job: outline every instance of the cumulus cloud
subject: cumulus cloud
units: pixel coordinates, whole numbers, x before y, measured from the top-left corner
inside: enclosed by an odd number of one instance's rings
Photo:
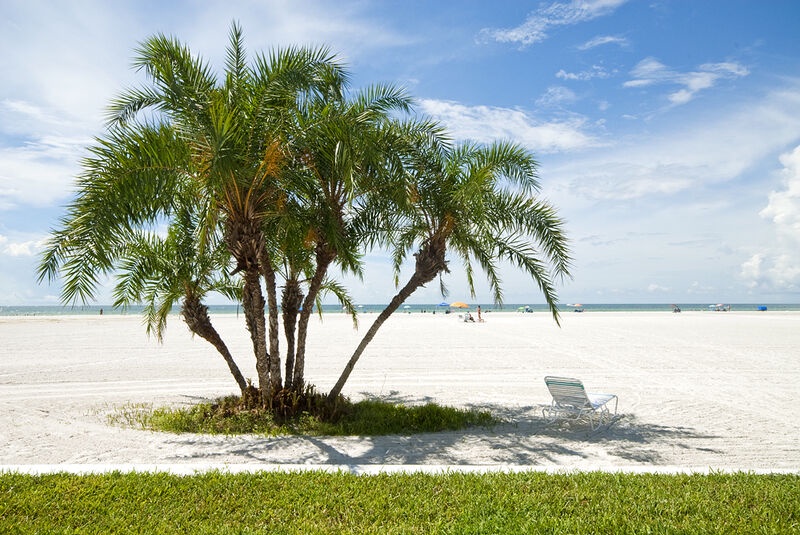
[[[619,7],[629,0],[572,0],[571,2],[563,3],[556,2],[548,5],[544,5],[529,15],[528,19],[517,27],[505,29],[498,29],[486,28],[481,31],[481,37],[485,40],[490,40],[501,42],[518,43],[524,47],[533,44],[546,40],[550,30],[562,26],[571,26],[613,13]]]
[[[637,88],[658,85],[665,85],[680,86],[680,88],[670,93],[667,98],[673,105],[680,105],[689,102],[701,91],[711,88],[721,80],[746,76],[750,73],[746,67],[734,62],[708,63],[699,66],[696,71],[686,72],[674,71],[655,58],[649,57],[639,62],[631,72],[633,78],[622,85],[628,88]]]
[[[426,99],[421,101],[420,106],[424,113],[442,122],[456,139],[468,139],[480,142],[490,142],[501,139],[510,139],[520,143],[537,152],[546,152],[569,151],[599,145],[599,141],[585,131],[585,119],[575,118],[563,121],[538,121],[523,110],[488,106],[468,106],[455,102]]]
[[[12,257],[32,257],[42,250],[46,238],[39,238],[22,241],[13,240],[7,236],[0,235],[0,255]]]
[[[747,281],[747,285],[751,290],[763,293],[776,293],[784,295],[800,292],[800,266],[797,253],[784,252],[777,254],[756,253],[742,264],[740,276]]]
[[[778,231],[787,236],[797,240],[800,245],[800,145],[790,153],[785,154],[780,157],[780,161],[783,166],[781,173],[783,178],[783,190],[770,192],[768,205],[760,213],[761,217],[769,219],[774,223]]]
[[[767,206],[759,212],[760,216],[771,221],[776,231],[775,243],[766,245],[759,251],[751,255],[741,266],[740,274],[752,289],[779,291],[800,291],[800,145],[793,150],[781,156],[780,161],[783,167],[780,173],[782,180],[782,189],[770,193]]]

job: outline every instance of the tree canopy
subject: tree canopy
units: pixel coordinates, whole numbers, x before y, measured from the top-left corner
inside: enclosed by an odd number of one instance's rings
[[[114,306],[144,304],[148,331],[161,337],[171,308],[178,303],[188,328],[218,349],[244,395],[249,388],[227,347],[214,328],[203,300],[214,291],[242,304],[258,373],[258,400],[269,406],[282,391],[303,392],[308,322],[323,293],[330,292],[356,317],[346,288],[331,275],[331,267],[362,276],[364,252],[377,247],[390,253],[397,273],[413,253],[416,271],[368,332],[330,396],[337,396],[352,367],[381,324],[416,290],[448,272],[448,254],[461,260],[472,290],[476,265],[486,274],[496,302],[503,302],[500,262],[509,262],[528,274],[542,292],[557,322],[555,279],[569,275],[570,259],[563,224],[553,207],[538,198],[537,163],[528,149],[511,142],[453,144],[440,124],[413,115],[413,99],[400,87],[381,83],[353,92],[348,70],[327,48],[287,47],[247,59],[241,26],[232,24],[224,71],[221,77],[177,39],[157,34],[137,48],[133,66],[145,75],[146,84],[125,91],[109,105],[107,130],[94,140],[77,181],[77,193],[43,253],[39,269],[39,280],[63,280],[62,298],[65,302],[92,301],[104,277],[115,276]],[[281,322],[285,347],[281,350]]]

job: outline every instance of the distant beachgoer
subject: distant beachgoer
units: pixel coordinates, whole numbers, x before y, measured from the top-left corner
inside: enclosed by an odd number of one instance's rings
[[[481,309],[480,305],[478,305],[477,310],[478,322],[484,322],[484,321],[481,314]]]

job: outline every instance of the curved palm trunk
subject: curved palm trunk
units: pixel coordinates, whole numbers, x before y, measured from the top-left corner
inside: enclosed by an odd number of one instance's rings
[[[273,268],[268,254],[264,253],[260,261],[263,274],[266,283],[269,327],[269,349],[268,353],[270,382],[270,387],[273,393],[281,389],[281,373],[279,345],[278,311],[276,281],[275,272]]]
[[[334,404],[361,355],[383,324],[399,307],[403,302],[419,288],[435,279],[438,274],[447,270],[447,264],[445,260],[445,249],[443,240],[435,240],[426,245],[417,255],[415,272],[406,284],[393,298],[388,306],[381,312],[363,338],[349,360],[336,383],[329,393],[326,402],[330,405]]]
[[[329,266],[336,256],[336,253],[324,245],[318,245],[316,257],[316,269],[309,285],[308,293],[303,301],[303,306],[299,316],[298,327],[297,348],[291,387],[294,391],[301,391],[304,387],[304,372],[305,352],[308,324],[313,308],[314,303],[321,287]]]
[[[295,354],[295,331],[297,324],[299,310],[303,300],[303,295],[298,281],[294,278],[290,278],[286,283],[282,295],[282,304],[284,333],[287,345],[286,353],[285,370],[286,388],[290,388],[293,377]]]
[[[248,386],[246,381],[226,345],[212,324],[208,315],[208,307],[201,302],[195,295],[187,295],[184,299],[182,309],[182,314],[187,325],[191,332],[201,337],[213,345],[222,356],[227,364],[243,395],[245,395]]]

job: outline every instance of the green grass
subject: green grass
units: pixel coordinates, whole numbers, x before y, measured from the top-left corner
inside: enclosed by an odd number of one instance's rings
[[[402,474],[365,476],[319,472],[232,474],[213,472],[191,476],[145,473],[82,475],[59,474],[35,476],[6,473],[0,474],[0,533],[239,533],[383,533],[800,533],[800,475],[711,474],[707,475],[672,475],[588,473],[563,474],[525,473],[459,474]]]
[[[277,422],[269,411],[257,409],[242,409],[238,404],[238,398],[233,397],[183,408],[157,408],[144,404],[122,406],[114,410],[109,417],[109,423],[150,430],[180,433],[198,433],[231,434],[253,433],[269,435],[307,435],[318,436],[411,434],[462,429],[472,427],[490,427],[498,422],[489,412],[446,407],[431,403],[419,406],[405,406],[382,401],[368,400],[352,403],[344,401],[338,407],[334,418],[321,418],[305,412],[296,417]]]

